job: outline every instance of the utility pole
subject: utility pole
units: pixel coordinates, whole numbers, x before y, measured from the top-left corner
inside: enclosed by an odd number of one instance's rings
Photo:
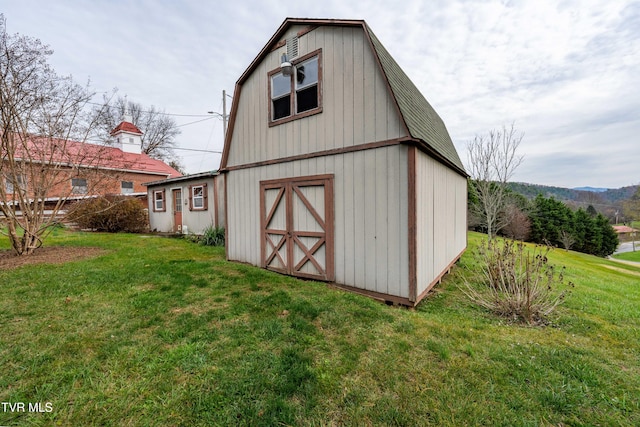
[[[222,116],[223,122],[223,142],[226,138],[227,124],[226,102],[226,90],[222,90],[222,98],[223,112]]]

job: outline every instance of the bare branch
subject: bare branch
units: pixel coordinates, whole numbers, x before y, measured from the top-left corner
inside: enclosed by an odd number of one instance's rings
[[[505,216],[501,215],[506,205],[507,191],[506,184],[512,177],[516,169],[523,162],[523,156],[516,154],[524,135],[515,131],[514,123],[508,128],[504,125],[501,130],[491,130],[488,135],[476,135],[474,139],[467,144],[468,169],[472,178],[477,202],[470,205],[475,216],[482,219],[481,224],[487,228],[487,233],[491,239],[504,225]]]
[[[7,34],[4,17],[0,14],[0,211],[6,219],[7,231],[12,247],[17,254],[29,254],[39,247],[65,202],[72,193],[71,177],[92,177],[89,189],[101,185],[102,166],[109,164],[106,148],[88,143],[88,139],[95,131],[97,120],[88,105],[94,94],[86,87],[76,84],[71,77],[58,76],[46,61],[52,50],[38,40],[29,37]]]

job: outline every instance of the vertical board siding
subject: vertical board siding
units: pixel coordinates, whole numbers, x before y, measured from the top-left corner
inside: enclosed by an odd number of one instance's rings
[[[450,264],[466,247],[466,220],[467,208],[466,204],[467,190],[466,179],[433,159],[424,153],[418,152],[416,165],[417,189],[417,265],[418,295],[425,291],[434,281],[444,273]]]
[[[174,228],[173,201],[173,194],[172,190],[181,189],[182,193],[182,224],[187,227],[188,233],[202,234],[206,228],[212,225],[224,227],[225,222],[224,211],[224,178],[221,174],[214,177],[203,178],[199,177],[189,181],[182,181],[159,186],[150,187],[148,191],[149,196],[149,226],[152,231],[167,232],[173,232]],[[207,210],[189,210],[189,185],[207,184]],[[162,212],[153,212],[153,191],[164,190],[166,199],[166,210]]]
[[[216,201],[217,209],[217,213],[216,215],[217,221],[216,225],[219,227],[225,227],[226,223],[225,215],[224,200],[225,185],[224,184],[225,175],[220,175],[216,176],[215,180],[216,190],[216,195],[217,203]]]
[[[362,28],[318,27],[302,36],[299,43],[299,56],[321,49],[322,82],[322,112],[311,116],[269,127],[269,82],[268,73],[279,66],[280,56],[286,48],[277,49],[265,57],[252,74],[244,83],[239,98],[227,165],[234,166],[277,159],[282,157],[305,154],[368,143],[395,139],[407,136],[401,123],[394,101],[389,93],[384,76],[380,70]],[[303,27],[293,27],[289,33],[294,34]]]
[[[156,186],[152,187],[149,187],[147,193],[148,201],[149,223],[150,230],[162,232],[171,232],[173,229],[173,212],[170,203],[173,203],[171,191],[165,186]],[[154,211],[154,204],[153,195],[154,191],[161,191],[165,190],[165,204],[166,208],[165,211]]]
[[[260,231],[260,181],[323,174],[334,174],[334,224],[335,282],[359,288],[408,298],[408,241],[406,207],[407,159],[405,146],[395,146],[345,154],[232,171],[227,174],[228,219],[228,258],[259,266],[261,262]],[[311,203],[321,206],[325,203],[320,192],[309,189],[304,191]],[[315,228],[314,220],[306,216],[298,216],[294,218],[311,229]]]

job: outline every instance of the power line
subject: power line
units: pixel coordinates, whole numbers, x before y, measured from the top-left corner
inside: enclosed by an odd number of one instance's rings
[[[151,113],[168,116],[179,117],[209,117],[212,113],[220,118],[224,117],[222,113],[214,112],[209,112],[206,114],[183,114],[169,113],[158,111],[139,110],[139,112],[144,113]],[[110,109],[117,108],[117,106],[105,104],[106,103],[87,102],[87,104],[102,107],[106,107]]]
[[[193,124],[198,123],[216,118],[215,116],[208,116],[207,118],[183,124],[179,125],[176,125],[176,127],[182,127]]]
[[[222,152],[220,151],[212,150],[196,149],[186,148],[182,148],[172,147],[173,150],[193,151],[197,152],[201,152],[217,154],[222,154]]]

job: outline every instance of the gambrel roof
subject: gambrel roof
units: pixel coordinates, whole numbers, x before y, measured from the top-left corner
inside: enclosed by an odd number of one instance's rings
[[[364,23],[367,32],[375,52],[380,62],[383,71],[399,109],[403,120],[411,136],[425,144],[429,148],[435,151],[435,156],[440,155],[453,166],[464,173],[464,167],[459,157],[443,121],[419,90],[391,56],[366,23]]]
[[[464,176],[468,176],[443,121],[419,90],[397,63],[368,26],[364,20],[311,19],[305,18],[287,18],[236,83],[235,97],[239,96],[240,88],[262,61],[277,45],[290,27],[296,25],[305,25],[311,28],[322,26],[339,26],[360,27],[364,31],[397,108],[398,113],[410,138],[406,143],[413,143],[447,166]],[[229,130],[225,143],[225,148],[221,165],[221,169],[226,168],[226,161],[237,110],[238,98],[233,101]]]

